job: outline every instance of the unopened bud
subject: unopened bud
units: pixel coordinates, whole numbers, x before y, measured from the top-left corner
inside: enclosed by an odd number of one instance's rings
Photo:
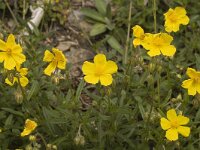
[[[78,145],[84,145],[85,144],[85,140],[84,136],[80,135],[77,135],[74,139],[75,144]]]
[[[36,136],[32,135],[30,135],[29,138],[29,140],[33,142],[36,141]]]

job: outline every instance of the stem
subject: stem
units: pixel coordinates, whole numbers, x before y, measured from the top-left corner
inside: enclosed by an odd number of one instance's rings
[[[4,0],[6,4],[6,5],[8,8],[17,26],[19,26],[19,24],[11,8],[10,7],[10,6],[7,1],[8,0]]]
[[[43,136],[39,133],[36,133],[36,136],[39,136],[44,144],[45,148],[47,148],[47,143]]]
[[[127,60],[128,50],[129,45],[128,47],[129,43],[130,37],[130,29],[131,23],[130,25],[132,10],[132,0],[130,0],[129,12],[128,21],[128,27],[127,36],[125,48],[124,57],[124,64],[127,64]]]
[[[154,32],[157,33],[157,24],[156,11],[156,0],[153,0],[153,10],[154,24]]]

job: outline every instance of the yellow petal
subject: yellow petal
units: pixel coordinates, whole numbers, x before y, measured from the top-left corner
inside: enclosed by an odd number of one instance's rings
[[[21,53],[16,53],[18,54],[12,54],[12,56],[16,63],[17,64],[21,65],[22,63],[26,61],[26,56],[25,55]]]
[[[135,25],[132,29],[133,29],[133,34],[135,37],[139,37],[139,38],[144,35],[144,31],[139,25]]]
[[[17,83],[17,79],[18,78],[14,77],[12,82],[7,78],[5,79],[5,83],[11,86],[13,86],[16,81]]]
[[[107,62],[105,66],[105,74],[112,74],[117,72],[118,68],[115,62],[111,61],[107,61]]]
[[[53,53],[54,51],[55,57],[56,60],[66,62],[66,59],[64,55],[61,50],[54,48],[52,48]]]
[[[178,134],[179,132],[182,136],[187,137],[190,135],[190,128],[188,128],[190,127],[180,126],[176,129],[178,130]]]
[[[4,41],[0,40],[0,50],[2,51],[6,51],[6,43]]]
[[[58,61],[57,67],[60,69],[65,69],[66,67],[66,61]]]
[[[86,82],[93,84],[95,84],[99,82],[99,77],[94,75],[95,74],[88,74],[90,75],[86,75],[84,78]]]
[[[192,86],[188,88],[188,95],[194,95],[192,96],[196,95],[196,91],[197,92],[195,87],[193,86]]]
[[[16,45],[15,40],[15,38],[13,34],[10,34],[7,39],[7,43],[6,43],[8,47],[14,47],[12,46]]]
[[[150,49],[148,53],[147,54],[152,57],[155,56],[156,56],[161,54],[159,49],[155,48],[157,49]]]
[[[45,74],[49,76],[51,76],[51,73],[55,71],[56,67],[56,63],[55,62],[51,62],[46,68],[44,71],[44,75]]]
[[[51,62],[53,60],[54,56],[49,50],[46,50],[44,56],[43,61],[47,62]]]
[[[23,137],[30,134],[32,132],[30,130],[24,129],[22,133],[21,131],[21,137]]]
[[[174,9],[174,13],[175,13],[180,17],[185,16],[186,15],[186,11],[185,8],[181,7],[177,7]]]
[[[10,70],[14,69],[14,68],[16,65],[16,63],[14,59],[12,58],[14,57],[8,56],[7,56],[4,61],[4,68]]]
[[[171,123],[165,118],[161,118],[160,123],[163,130],[167,130],[167,129],[171,128]]]
[[[135,47],[136,47],[142,44],[142,43],[141,39],[137,38],[136,37],[133,41],[134,48]]]
[[[179,28],[180,24],[178,23],[174,23],[170,21],[167,22],[166,20],[165,25],[165,30],[168,32],[173,32],[171,31],[175,32],[179,31]]]
[[[94,57],[94,61],[95,65],[105,65],[106,61],[106,56],[103,54],[98,54]]]
[[[187,68],[186,74],[191,78],[196,78],[197,76],[197,71],[195,69],[191,68]]]
[[[113,80],[112,76],[109,74],[104,74],[106,75],[101,75],[100,77],[100,81],[101,85],[107,86],[111,84]]]
[[[185,125],[189,122],[189,118],[187,117],[181,116],[183,115],[178,115],[178,117],[177,117],[179,125]]]
[[[186,25],[189,23],[189,18],[186,16],[185,16],[179,20],[180,25],[181,24]]]
[[[176,48],[172,45],[166,45],[168,46],[163,46],[161,49],[162,54],[166,56],[173,56],[175,54],[176,50]]]
[[[178,133],[176,129],[171,129],[173,128],[170,129],[166,131],[166,135],[165,135],[168,140],[173,141],[174,141],[178,140]]]
[[[188,89],[191,85],[193,81],[193,79],[187,79],[189,80],[185,80],[183,81],[181,86],[184,88]]]
[[[166,44],[170,44],[172,42],[173,38],[173,37],[166,33],[162,33],[158,36],[161,38],[161,40],[162,38],[165,43]]]
[[[167,111],[167,117],[169,121],[173,121],[177,119],[177,115],[175,109],[171,109]]]
[[[21,74],[19,75],[24,76],[28,74],[28,68],[20,68],[16,70]]]
[[[7,55],[5,52],[0,52],[0,62],[3,62],[5,59]]]
[[[20,81],[20,83],[22,87],[25,87],[29,82],[28,78],[27,78],[24,76],[23,76],[19,79]]]
[[[95,72],[95,64],[87,61],[85,61],[82,67],[83,74],[85,75],[94,74]]]
[[[22,47],[18,44],[16,45],[14,45],[12,49],[12,53],[16,54],[17,53],[21,53],[22,51]]]

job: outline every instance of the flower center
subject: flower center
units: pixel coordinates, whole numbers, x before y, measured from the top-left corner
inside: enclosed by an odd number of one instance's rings
[[[102,66],[98,66],[95,71],[95,74],[96,76],[100,76],[104,74],[104,67]]]
[[[9,47],[7,50],[7,54],[10,55],[11,55],[12,51]]]
[[[179,126],[179,125],[178,121],[172,121],[171,123],[171,127],[174,128],[180,127]]]

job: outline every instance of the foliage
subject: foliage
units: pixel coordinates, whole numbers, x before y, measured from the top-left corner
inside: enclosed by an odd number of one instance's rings
[[[198,38],[200,34],[200,24],[199,19],[200,3],[195,0],[170,0],[156,1],[156,8],[152,1],[146,1],[134,0],[130,1],[118,0],[113,0],[109,2],[101,0],[95,0],[95,8],[83,8],[82,13],[86,16],[86,20],[93,24],[90,34],[94,51],[104,53],[108,59],[116,62],[118,66],[118,72],[113,75],[113,83],[109,86],[87,84],[82,77],[76,80],[69,75],[73,64],[67,63],[66,69],[55,73],[51,76],[46,76],[43,72],[47,65],[43,60],[45,49],[52,49],[53,46],[45,43],[45,40],[53,35],[55,32],[50,30],[49,19],[55,18],[51,13],[47,13],[40,27],[27,35],[20,34],[26,26],[26,22],[29,18],[22,19],[23,9],[17,9],[15,5],[11,6],[15,13],[15,18],[19,25],[12,28],[8,28],[6,21],[13,17],[4,1],[0,1],[0,14],[2,14],[0,22],[1,40],[6,39],[10,33],[16,34],[17,43],[20,43],[26,56],[26,61],[22,66],[28,68],[28,73],[26,76],[29,80],[29,84],[24,88],[17,84],[12,87],[5,83],[5,79],[10,75],[5,70],[1,62],[0,67],[1,72],[0,81],[0,149],[15,149],[19,148],[24,149],[32,146],[39,149],[78,149],[192,149],[199,149],[200,99],[199,93],[194,96],[189,96],[187,91],[181,87],[182,82],[187,79],[186,72],[188,67],[194,68],[200,71],[200,43]],[[172,57],[161,56],[151,57],[147,55],[147,51],[141,47],[134,48],[132,44],[133,37],[130,27],[138,24],[144,28],[144,30],[150,33],[154,32],[154,21],[155,17],[152,13],[156,11],[156,22],[158,32],[164,32],[164,18],[163,14],[170,8],[174,8],[178,5],[186,8],[190,21],[189,25],[181,27],[177,33],[171,33],[174,39],[172,43],[176,46],[176,54]],[[182,114],[190,119],[188,126],[191,130],[190,136],[187,138],[180,136],[178,140],[173,142],[169,141],[165,138],[165,132],[160,125],[160,120],[162,117],[166,118],[166,112],[171,109],[176,109],[177,114]],[[33,137],[26,136],[22,138],[20,135],[23,130],[26,119],[34,120],[38,126],[31,134]],[[49,10],[56,5],[48,3],[44,9]],[[60,11],[64,11],[62,5],[58,3]],[[59,16],[60,24],[62,25],[62,17]],[[132,2],[131,12],[129,7]],[[129,21],[129,14],[132,15]],[[123,52],[127,49],[127,53]]]

